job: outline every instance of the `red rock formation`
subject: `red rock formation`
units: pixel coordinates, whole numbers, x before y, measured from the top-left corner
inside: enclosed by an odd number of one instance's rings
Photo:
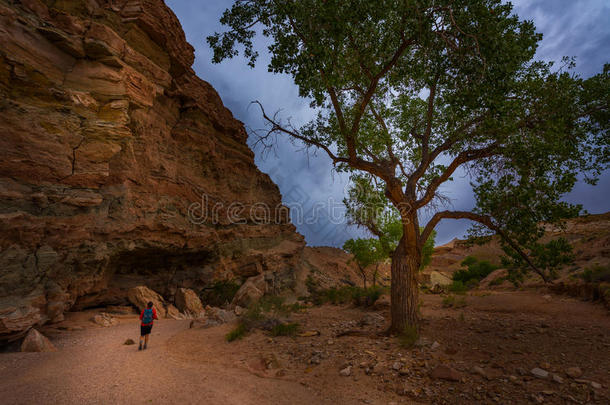
[[[224,107],[214,88],[197,77],[191,67],[195,56],[173,12],[160,0],[0,0],[0,225],[0,339],[14,337],[35,324],[60,320],[68,308],[125,302],[125,289],[143,283],[171,298],[177,287],[200,288],[214,279],[250,277],[262,273],[273,289],[293,282],[292,269],[304,243],[288,220],[285,209],[275,210],[282,200],[276,185],[256,168],[243,125]],[[189,217],[189,207],[202,202],[202,195],[208,195],[202,205],[224,207],[216,223],[209,216],[195,224]],[[224,214],[232,202],[243,204],[242,223],[231,223]],[[277,223],[260,224],[258,202],[271,207],[270,215],[280,217]]]

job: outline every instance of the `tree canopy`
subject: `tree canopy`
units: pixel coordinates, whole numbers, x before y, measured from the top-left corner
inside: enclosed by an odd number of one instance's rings
[[[348,240],[343,244],[343,249],[352,254],[355,261],[361,270],[363,270],[369,266],[378,263],[384,259],[381,247],[378,242],[378,239],[370,238],[357,238]]]
[[[439,211],[421,235],[423,241],[439,220],[446,218],[468,218],[525,240],[536,232],[536,223],[576,214],[580,208],[558,201],[561,196],[572,188],[580,172],[590,181],[608,164],[608,133],[609,69],[586,81],[570,71],[570,62],[556,70],[552,64],[532,60],[540,37],[532,23],[511,14],[512,6],[496,0],[386,0],[376,1],[300,0],[278,2],[273,0],[238,0],[220,19],[229,30],[208,37],[216,62],[238,55],[240,44],[251,66],[259,56],[252,43],[259,26],[263,35],[271,38],[269,71],[292,75],[302,97],[308,97],[319,110],[318,119],[297,128],[267,116],[271,133],[284,132],[308,145],[326,151],[339,170],[362,170],[384,180],[391,202],[410,202],[415,210],[425,206],[438,196],[438,186],[449,180],[461,165],[471,174],[477,205],[472,213]]]
[[[512,13],[512,4],[494,0],[237,0],[220,18],[228,30],[208,37],[216,62],[238,55],[241,50],[252,67],[258,58],[253,39],[258,31],[269,38],[270,72],[288,74],[318,113],[317,118],[298,127],[276,115],[268,115],[259,103],[269,129],[260,138],[263,144],[271,144],[279,133],[326,153],[337,169],[374,177],[375,184],[397,211],[402,223],[402,237],[393,257],[392,284],[392,313],[394,330],[407,324],[398,307],[408,307],[410,322],[416,322],[416,274],[421,263],[421,249],[440,220],[464,218],[476,222],[475,233],[495,232],[532,267],[544,275],[528,257],[527,249],[543,232],[539,224],[577,215],[582,207],[564,202],[560,198],[573,187],[579,175],[592,184],[609,162],[610,65],[594,77],[583,79],[573,72],[573,61],[565,58],[559,66],[533,59],[541,37],[531,21],[524,21]],[[471,212],[447,209],[447,197],[439,194],[439,187],[458,173],[468,174],[477,204]],[[420,229],[418,211],[431,208],[435,215]],[[405,289],[410,291],[407,298],[401,295]]]

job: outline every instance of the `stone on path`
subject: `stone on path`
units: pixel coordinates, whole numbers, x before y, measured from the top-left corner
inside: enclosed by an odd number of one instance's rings
[[[347,377],[351,375],[352,369],[351,371],[351,366],[348,366],[340,370],[339,374],[342,376]]]
[[[557,383],[560,384],[562,384],[564,379],[557,374],[553,374],[552,376],[552,380]]]
[[[544,379],[548,378],[549,374],[549,372],[540,368],[534,368],[530,371],[532,375],[538,378]]]
[[[578,378],[582,376],[583,374],[582,370],[578,367],[570,367],[566,369],[565,372],[569,377],[574,378]]]
[[[54,352],[58,350],[50,341],[50,340],[35,329],[32,328],[27,334],[21,345],[21,352]]]
[[[477,374],[485,378],[489,377],[487,375],[487,374],[483,368],[479,366],[474,366],[472,370],[473,373],[476,374]]]
[[[430,373],[430,377],[436,379],[441,379],[451,381],[459,381],[461,378],[461,373],[448,366],[444,365],[440,365],[433,369]]]

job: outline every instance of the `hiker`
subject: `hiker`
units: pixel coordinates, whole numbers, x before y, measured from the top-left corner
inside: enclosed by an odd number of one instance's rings
[[[153,324],[154,320],[159,318],[157,316],[156,310],[153,306],[153,302],[148,302],[147,308],[142,311],[139,318],[141,321],[141,334],[139,344],[139,350],[146,349]]]

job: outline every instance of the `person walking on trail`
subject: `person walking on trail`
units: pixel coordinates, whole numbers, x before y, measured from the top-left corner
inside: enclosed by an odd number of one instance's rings
[[[142,311],[139,318],[141,321],[141,333],[138,350],[142,350],[147,348],[149,338],[153,325],[154,320],[159,318],[157,316],[156,310],[153,306],[153,302],[148,302],[147,308]]]

